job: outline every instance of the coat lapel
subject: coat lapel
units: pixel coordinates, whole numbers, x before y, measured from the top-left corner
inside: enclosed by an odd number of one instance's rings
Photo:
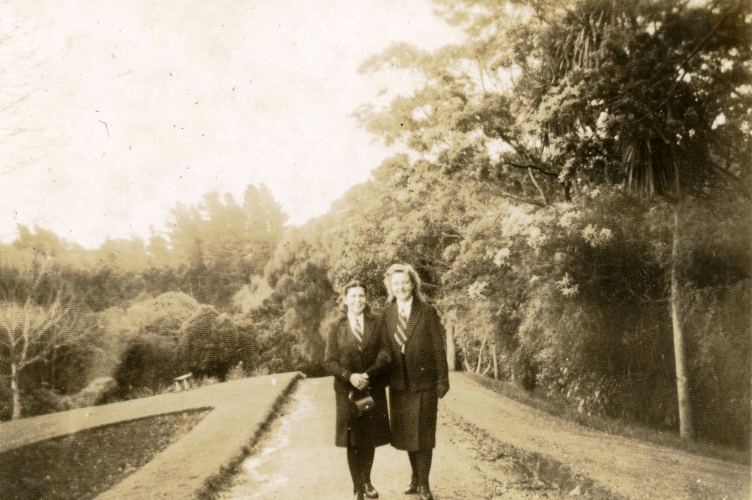
[[[408,318],[407,331],[406,333],[407,337],[407,342],[409,342],[412,337],[413,332],[418,321],[419,317],[422,313],[423,309],[423,304],[420,302],[414,299],[412,305],[410,313],[410,317]]]
[[[387,330],[389,337],[390,342],[397,348],[399,347],[394,337],[396,330],[397,323],[398,309],[396,302],[391,303],[384,312],[385,320],[387,324]]]
[[[361,355],[360,357],[361,352],[358,347],[358,343],[350,325],[349,319],[346,316],[342,321],[340,328],[342,342],[340,346],[341,352],[345,352],[349,360],[347,364],[347,368],[355,372],[359,372],[362,370]]]
[[[350,320],[346,317],[342,320],[341,330],[343,335],[342,336],[346,344],[347,345],[354,344],[355,340],[349,321]]]
[[[363,340],[363,346],[364,350],[369,343],[372,337],[372,332],[374,325],[374,317],[368,314],[364,314],[364,325],[362,338]]]

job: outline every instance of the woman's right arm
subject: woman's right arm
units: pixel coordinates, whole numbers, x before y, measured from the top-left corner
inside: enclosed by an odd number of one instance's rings
[[[328,373],[344,383],[350,383],[350,378],[353,373],[340,364],[340,355],[338,341],[338,334],[339,322],[335,322],[330,329],[328,333],[325,354],[325,366]]]
[[[380,348],[375,361],[366,371],[370,378],[373,378],[379,375],[389,368],[391,362],[390,347],[389,339],[387,334],[386,323],[382,316],[380,317],[377,322],[375,329],[376,334],[378,335]]]

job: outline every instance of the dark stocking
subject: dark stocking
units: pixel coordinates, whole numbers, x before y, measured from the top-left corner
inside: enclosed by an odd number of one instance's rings
[[[362,480],[363,483],[371,483],[371,471],[374,460],[375,452],[375,447],[362,447],[358,449],[360,453],[359,462]]]
[[[354,489],[353,488],[354,493],[360,492],[362,487],[360,467],[359,464],[359,454],[360,450],[356,447],[347,447],[347,457],[348,465],[353,483]]]
[[[360,491],[363,483],[371,482],[370,476],[375,454],[375,447],[361,447],[353,446],[347,448],[347,455],[348,465],[353,483],[354,487],[354,492]]]
[[[418,485],[429,487],[429,477],[432,460],[432,449],[427,450],[420,450],[415,452],[418,478]]]
[[[419,485],[418,465],[417,458],[418,451],[408,451],[408,455],[411,466],[412,471],[411,484],[416,486]]]

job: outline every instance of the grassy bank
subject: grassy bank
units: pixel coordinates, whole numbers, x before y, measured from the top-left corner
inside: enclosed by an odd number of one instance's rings
[[[511,382],[495,380],[475,374],[468,373],[472,378],[485,387],[499,394],[549,414],[578,424],[588,428],[653,444],[672,448],[703,456],[714,458],[746,465],[750,464],[750,451],[730,448],[707,443],[681,440],[677,433],[660,431],[643,426],[626,423],[622,421],[580,413],[562,396],[557,397],[548,395],[541,391],[527,391]]]
[[[465,420],[460,416],[451,412],[447,412],[452,424],[465,433],[471,441],[480,459],[503,472],[506,476],[516,478],[512,483],[505,485],[503,493],[511,493],[515,490],[527,492],[538,492],[544,498],[569,496],[570,494],[584,500],[623,500],[623,498],[575,471],[570,467],[556,460],[538,453],[527,451],[497,440],[486,431]],[[507,491],[511,487],[513,491]]]
[[[152,459],[158,453],[176,441],[207,415],[211,409],[203,408],[193,410],[144,418],[95,428],[61,437],[16,448],[0,454],[0,499],[31,499],[42,498],[49,500],[76,498],[82,500],[90,499],[109,489]]]

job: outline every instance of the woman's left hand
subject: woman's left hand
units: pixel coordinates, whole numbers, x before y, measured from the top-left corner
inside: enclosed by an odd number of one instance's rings
[[[350,378],[351,385],[359,390],[364,390],[368,388],[369,384],[368,375],[364,373],[365,374],[352,374]]]

